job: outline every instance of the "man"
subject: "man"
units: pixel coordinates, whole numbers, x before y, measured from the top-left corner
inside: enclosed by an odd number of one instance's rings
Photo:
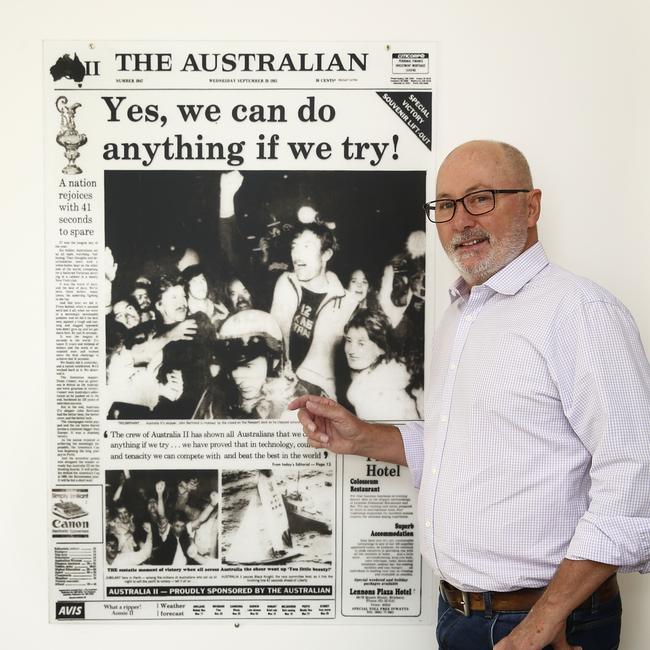
[[[309,392],[286,366],[282,334],[278,325],[270,314],[256,309],[247,309],[231,315],[224,323],[219,333],[219,339],[221,367],[219,375],[213,380],[204,393],[194,415],[194,419],[296,419],[285,407],[296,396],[304,395]]]
[[[283,273],[277,280],[274,292],[271,313],[280,326],[292,366],[298,377],[307,385],[311,385],[311,392],[323,392],[331,397],[336,394],[334,375],[334,353],[336,344],[342,339],[344,325],[349,319],[357,305],[356,301],[343,287],[336,274],[326,269],[336,247],[336,242],[331,230],[324,225],[316,222],[299,225],[294,233],[291,245],[291,255],[294,271]]]
[[[228,307],[232,313],[254,308],[252,296],[248,289],[240,279],[236,277],[230,277],[224,284],[224,291]]]
[[[119,550],[119,540],[114,534],[108,533],[106,537],[106,558],[107,564],[113,567],[130,567],[137,566],[144,563],[151,557],[152,551],[152,528],[150,522],[143,522],[142,526],[146,536],[144,541],[140,546],[138,550]]]
[[[164,346],[162,363],[158,372],[158,380],[164,384],[169,373],[175,370],[181,370],[184,389],[181,397],[174,402],[162,399],[154,409],[154,417],[161,419],[191,419],[201,395],[211,377],[214,343],[216,339],[215,329],[209,318],[202,312],[197,312],[188,317],[188,304],[182,277],[161,276],[156,286],[155,306],[159,315],[156,319],[158,330],[157,337],[167,337],[182,323],[187,324],[187,328],[183,337],[178,340],[173,340]]]
[[[187,299],[187,305],[189,314],[195,314],[200,312],[206,315],[216,330],[218,330],[222,323],[227,317],[229,313],[223,304],[214,302],[209,296],[209,290],[207,280],[203,268],[200,264],[195,264],[184,268],[181,275],[184,280]]]
[[[292,402],[312,445],[341,453],[354,453],[409,465],[420,491],[418,513],[422,553],[442,578],[437,636],[445,648],[509,650],[582,647],[586,650],[618,648],[621,608],[614,576],[616,571],[650,571],[650,455],[647,437],[650,418],[650,370],[634,322],[624,306],[602,288],[549,263],[536,235],[542,193],[534,187],[524,155],[509,145],[483,141],[465,143],[444,160],[437,178],[437,200],[428,205],[442,245],[462,275],[451,290],[451,302],[435,335],[424,424],[395,427],[363,423],[329,400],[305,397]]]
[[[131,297],[133,297],[138,305],[141,322],[147,322],[156,317],[152,307],[150,295],[151,285],[151,281],[147,278],[143,276],[139,276],[135,281],[131,293]]]
[[[216,557],[217,533],[217,518],[219,497],[216,491],[210,491],[208,503],[198,510],[188,504],[189,494],[197,492],[199,479],[193,478],[188,481],[180,481],[177,488],[176,508],[170,517],[166,519],[162,495],[165,489],[165,481],[160,481],[155,485],[158,496],[158,510],[163,522],[160,532],[161,542],[156,555],[156,563],[162,565],[185,566],[183,565],[200,563],[203,558]],[[203,525],[206,528],[197,541],[196,536]]]

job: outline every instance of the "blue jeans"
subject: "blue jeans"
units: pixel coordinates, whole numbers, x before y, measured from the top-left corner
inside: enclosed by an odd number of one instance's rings
[[[438,610],[438,622],[436,634],[440,650],[490,650],[500,640],[509,634],[517,624],[525,618],[527,612],[504,613],[493,613],[491,617],[482,612],[473,613],[468,618],[452,609],[440,596]],[[621,601],[619,595],[605,602],[592,604],[591,608],[574,611],[567,620],[567,639],[570,644],[580,646],[585,650],[616,650],[619,646],[619,641],[621,622]]]

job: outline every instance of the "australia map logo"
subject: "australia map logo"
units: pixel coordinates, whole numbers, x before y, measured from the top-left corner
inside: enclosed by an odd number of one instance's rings
[[[68,52],[59,57],[49,70],[54,82],[64,79],[75,81],[80,88],[85,77],[99,77],[100,60],[80,60],[76,52],[73,57]]]

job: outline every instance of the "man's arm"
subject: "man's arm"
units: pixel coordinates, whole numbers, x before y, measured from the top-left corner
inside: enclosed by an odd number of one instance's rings
[[[155,488],[157,496],[157,512],[159,517],[162,522],[166,517],[165,507],[164,500],[164,493],[166,485],[165,481],[161,480],[155,484]]]
[[[119,502],[122,496],[122,493],[124,489],[126,482],[130,477],[130,472],[128,469],[121,472],[120,477],[120,484],[116,489],[113,496],[113,502]]]
[[[634,322],[625,308],[611,299],[588,301],[574,309],[554,326],[550,343],[549,366],[557,384],[565,413],[574,431],[591,455],[589,508],[579,521],[564,560],[541,598],[523,622],[505,639],[495,647],[499,650],[534,650],[552,642],[554,648],[568,648],[565,637],[565,618],[621,566],[621,570],[650,570],[646,541],[650,532],[650,503],[647,499],[648,474],[650,459],[647,441],[647,424],[650,420],[650,369]]]
[[[605,580],[616,572],[617,567],[589,560],[572,560],[564,559],[541,598],[534,606],[524,620],[505,638],[495,646],[495,650],[540,650],[549,644],[556,650],[567,650],[571,648],[566,639],[566,620],[570,613],[587,599]]]
[[[396,426],[370,423],[358,418],[336,402],[328,398],[306,395],[293,400],[287,407],[291,410],[299,410],[298,418],[311,446],[317,448],[325,448],[335,453],[357,455],[396,464],[407,465],[406,452],[400,431]]]
[[[235,227],[233,218],[235,214],[234,199],[244,180],[242,174],[236,170],[230,172],[222,173],[220,177],[220,198],[219,202],[217,226],[218,230],[218,243],[220,251],[224,257],[233,268],[238,268],[238,261],[235,249],[235,245],[233,231]]]
[[[214,516],[218,513],[218,494],[215,490],[210,493],[210,501],[204,508],[201,512],[198,518],[192,523],[195,529],[204,523],[209,519]]]
[[[144,522],[142,525],[146,534],[146,538],[139,551],[132,552],[130,559],[133,565],[139,565],[149,559],[152,553],[153,548],[152,535],[152,528],[150,522]]]
[[[109,247],[105,247],[104,254],[104,268],[105,272],[104,283],[104,292],[105,314],[110,314],[112,310],[112,287],[116,274],[118,266],[114,260],[112,252]]]

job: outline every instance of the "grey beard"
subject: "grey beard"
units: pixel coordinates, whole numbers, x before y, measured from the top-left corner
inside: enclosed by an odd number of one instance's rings
[[[484,282],[520,255],[524,248],[527,238],[527,228],[525,223],[519,224],[515,223],[513,229],[508,236],[498,240],[491,236],[484,229],[476,229],[456,234],[445,249],[448,256],[454,264],[465,281],[474,285],[482,284]],[[470,267],[465,265],[456,247],[460,244],[476,238],[480,239],[487,238],[491,247],[487,254],[478,264],[474,264]]]

